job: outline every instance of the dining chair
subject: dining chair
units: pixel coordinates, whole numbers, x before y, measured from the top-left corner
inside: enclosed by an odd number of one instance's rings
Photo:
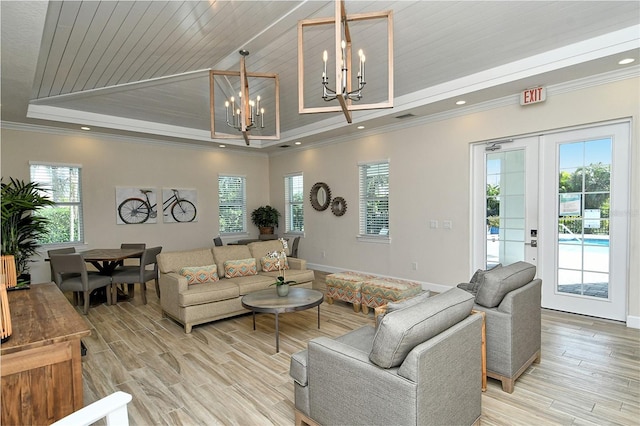
[[[69,248],[64,248],[48,250],[47,252],[47,256],[49,259],[52,255],[59,254],[68,254],[75,253],[75,247],[67,247]],[[50,261],[51,279],[51,281],[54,281],[54,276],[53,265]]]
[[[298,256],[298,250],[300,237],[298,236],[296,237],[295,237],[292,244],[291,251],[289,257],[297,258]]]
[[[54,254],[50,256],[50,260],[54,273],[54,281],[61,291],[65,291],[82,292],[84,300],[84,307],[83,311],[86,316],[90,305],[90,294],[96,289],[105,287],[107,294],[107,304],[111,304],[111,277],[87,270],[86,263],[81,254],[77,253],[71,253],[67,254]]]
[[[75,247],[66,247],[68,248],[53,249],[47,251],[47,257],[50,259],[52,255],[59,254],[68,254],[75,253]],[[53,264],[50,260],[50,278],[52,282],[55,282],[55,279],[53,267]],[[79,302],[79,297],[78,299],[79,293],[77,292],[73,292],[74,304],[76,306]],[[79,274],[73,274],[71,275],[79,276]]]
[[[146,243],[121,243],[120,248],[125,249],[146,250]],[[126,266],[132,266],[139,267],[140,263],[141,256],[138,257],[130,258],[128,259],[133,260],[139,260],[135,263],[131,263]],[[133,297],[134,288],[132,284],[128,286],[127,293],[131,297]],[[117,264],[116,268],[120,268],[125,267],[124,260],[120,260]],[[117,296],[117,287],[115,284],[113,288],[116,298]],[[113,301],[117,304],[117,299]]]
[[[159,297],[160,293],[158,279],[157,256],[161,251],[163,247],[159,246],[144,250],[139,266],[124,266],[115,270],[112,276],[113,285],[122,284],[129,284],[129,296],[134,298],[134,284],[138,282],[141,286],[140,291],[141,291],[143,303],[147,304],[146,293],[146,281],[155,280],[156,293]],[[153,269],[147,269],[148,265],[153,265]]]

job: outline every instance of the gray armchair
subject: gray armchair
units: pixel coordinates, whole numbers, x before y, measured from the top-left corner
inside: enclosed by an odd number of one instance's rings
[[[512,393],[516,379],[525,372],[531,364],[540,362],[541,336],[541,279],[535,279],[536,266],[525,262],[518,262],[504,267],[499,266],[488,271],[478,270],[469,283],[457,285],[475,295],[474,309],[485,312],[486,316],[486,348],[487,376],[501,381],[503,391]]]
[[[455,288],[442,294],[414,302],[404,301],[392,305],[376,327],[366,326],[334,339],[322,337],[311,340],[307,349],[292,355],[290,373],[294,380],[295,394],[296,424],[348,425],[384,425],[473,424],[481,415],[481,315],[470,315],[474,297],[463,291]]]

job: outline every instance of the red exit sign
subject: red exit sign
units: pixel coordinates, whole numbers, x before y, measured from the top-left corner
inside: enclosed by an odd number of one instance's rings
[[[520,105],[527,105],[542,102],[546,100],[546,87],[536,87],[534,88],[525,89],[520,96]]]

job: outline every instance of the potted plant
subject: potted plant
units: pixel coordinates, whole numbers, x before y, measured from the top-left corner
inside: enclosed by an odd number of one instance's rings
[[[11,178],[8,183],[1,182],[1,223],[0,227],[1,239],[1,255],[14,255],[18,277],[18,286],[30,283],[29,268],[29,258],[37,254],[38,240],[47,233],[47,219],[33,214],[40,208],[55,205],[53,201],[42,194],[46,191],[39,183],[21,181]]]
[[[281,238],[280,240],[283,245],[283,249],[279,252],[277,251],[269,252],[266,256],[276,260],[276,264],[278,268],[279,274],[276,278],[276,281],[269,286],[276,285],[277,294],[282,297],[287,296],[289,292],[289,285],[297,282],[289,279],[289,281],[285,280],[285,270],[288,269],[287,257],[286,252],[288,248],[288,244],[287,241]]]
[[[275,208],[268,205],[266,206],[262,206],[254,210],[251,215],[252,223],[259,228],[261,234],[273,234],[275,226],[277,228],[280,215],[279,211]]]

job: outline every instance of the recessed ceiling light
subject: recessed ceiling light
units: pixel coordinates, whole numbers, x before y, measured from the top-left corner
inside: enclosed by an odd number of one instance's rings
[[[303,144],[299,141],[295,142],[295,145],[299,145]]]
[[[220,148],[224,148],[227,146],[223,144],[220,144],[219,146]]]
[[[91,128],[86,126],[82,126],[81,129],[82,130],[88,131],[92,129]]]
[[[617,63],[620,65],[624,65],[629,64],[635,61],[635,59],[631,58],[626,58],[621,60]]]
[[[462,105],[466,104],[466,101],[462,100],[460,100],[456,102],[456,105]]]
[[[357,129],[361,130],[366,128],[364,127],[366,126],[361,125],[356,127],[358,128]]]

